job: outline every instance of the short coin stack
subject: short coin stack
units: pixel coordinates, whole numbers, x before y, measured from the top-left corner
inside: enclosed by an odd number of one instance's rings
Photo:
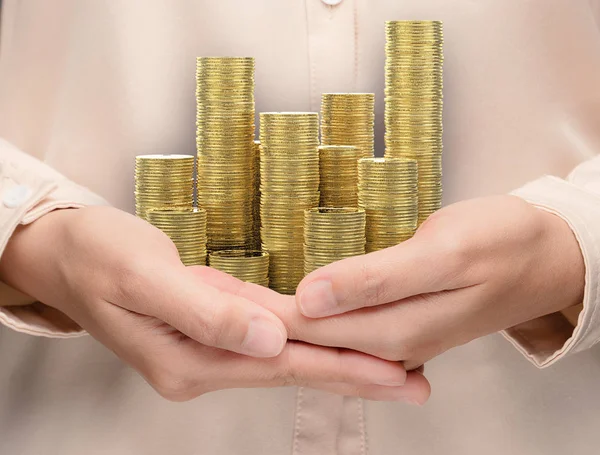
[[[305,210],[304,241],[305,274],[307,274],[319,268],[334,262],[350,257],[365,254],[365,231],[366,219],[364,210],[356,208],[325,208],[321,207]]]
[[[206,231],[206,211],[198,208],[192,209],[153,209],[148,212],[148,221],[153,225],[165,233],[173,242],[177,248],[180,258],[184,265],[188,266],[197,265],[206,265],[206,258],[207,254],[206,245],[207,240]]]
[[[351,145],[356,146],[361,157],[374,157],[374,93],[328,93],[322,95],[321,114],[321,141],[323,145]]]
[[[359,160],[359,207],[366,211],[366,251],[371,252],[390,247],[400,243],[412,237],[417,228],[418,208],[417,164],[415,160],[398,158],[373,158]]]
[[[136,215],[147,220],[147,213],[150,209],[159,208],[191,208],[194,204],[193,196],[194,188],[194,182],[193,178],[195,158],[190,155],[141,155],[136,157],[135,168],[135,195]]]
[[[357,185],[358,179],[358,165],[359,153],[356,147],[352,146],[319,146],[320,166],[320,207],[357,207],[358,201]]]
[[[210,251],[225,249],[252,247],[256,241],[253,216],[255,167],[254,124],[254,75],[255,65],[254,58],[214,57],[210,58],[198,58],[196,71],[198,178],[198,204],[207,210],[208,247]]]
[[[283,294],[293,294],[304,275],[303,239],[304,217],[304,210],[319,205],[319,166],[318,113],[260,113],[261,171],[261,234],[263,249],[269,253],[270,259],[269,275],[271,288]]]
[[[417,159],[419,169],[419,225],[430,215],[442,206],[442,117],[443,95],[443,34],[442,23],[438,21],[394,21],[386,23],[386,38],[385,133],[386,157],[401,157]]]
[[[209,254],[209,263],[211,267],[233,276],[243,281],[257,284],[268,287],[269,283],[268,275],[269,267],[269,255],[265,252],[253,250],[223,250]]]

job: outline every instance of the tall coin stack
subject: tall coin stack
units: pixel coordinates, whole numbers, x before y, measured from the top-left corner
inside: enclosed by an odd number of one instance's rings
[[[357,207],[358,201],[357,185],[358,179],[358,168],[359,150],[354,146],[319,146],[320,166],[320,207]]]
[[[321,145],[349,145],[356,146],[361,157],[374,157],[374,93],[328,93],[322,95],[321,114]]]
[[[254,78],[255,64],[253,58],[217,57],[198,57],[196,73],[198,178],[198,204],[207,211],[208,250],[212,250],[250,248],[256,243],[253,212],[255,167],[254,140]]]
[[[400,243],[412,237],[416,231],[418,218],[418,185],[417,162],[411,159],[393,158],[364,158],[359,160],[358,175],[359,207],[366,211],[366,249],[367,253],[390,247]]]
[[[331,263],[350,257],[365,254],[365,231],[366,219],[364,210],[356,208],[326,208],[320,207],[311,209],[305,211],[304,238],[304,250],[305,266],[304,270],[306,274]]]
[[[207,238],[206,233],[206,211],[198,208],[192,209],[153,209],[148,212],[148,221],[153,225],[165,233],[173,242],[177,248],[182,262],[185,266],[200,265],[206,265],[207,252],[206,247]]]
[[[254,250],[223,250],[209,254],[209,263],[211,267],[233,276],[243,281],[261,285],[265,287],[269,285],[268,273],[269,267],[269,255],[265,252]]]
[[[253,151],[254,155],[254,164],[255,170],[253,184],[253,221],[254,241],[252,249],[257,250],[261,248],[260,229],[260,153],[260,141],[254,141],[254,147]]]
[[[303,233],[304,223],[304,210],[319,205],[319,158],[318,145],[319,122],[317,113],[260,113],[261,164],[260,168],[261,184],[261,234],[263,249],[270,254],[269,276],[271,288],[283,294],[293,294],[304,275]]]
[[[194,168],[195,158],[190,155],[141,155],[136,157],[135,166],[135,196],[136,216],[147,220],[148,211],[155,208],[191,208],[194,204],[193,194],[194,190]]]
[[[442,23],[438,21],[395,21],[386,23],[385,108],[385,131],[386,157],[401,157],[417,159],[419,169],[419,215],[418,219],[419,225],[431,214],[441,207],[442,197],[442,117],[443,95],[443,30]]]

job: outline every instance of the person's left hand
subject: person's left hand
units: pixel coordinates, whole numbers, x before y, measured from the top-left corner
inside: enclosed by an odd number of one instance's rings
[[[430,217],[418,231],[414,238],[392,248],[331,264],[308,275],[298,287],[296,299],[300,312],[288,311],[282,318],[292,338],[320,345],[350,348],[390,360],[404,361],[407,369],[416,368],[444,351],[472,340],[566,308],[581,302],[584,285],[584,263],[577,240],[567,223],[557,216],[533,206],[514,196],[498,196],[471,200],[448,206]]]

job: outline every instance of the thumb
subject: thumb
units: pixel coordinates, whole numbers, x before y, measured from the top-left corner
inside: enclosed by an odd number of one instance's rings
[[[172,326],[184,334],[202,344],[254,357],[275,357],[281,353],[287,340],[287,333],[284,325],[278,317],[255,302],[239,296],[235,287],[224,286],[219,280],[227,280],[227,275],[212,274],[211,280],[215,283],[200,279],[191,268],[169,266],[157,276],[145,278],[124,300],[128,303],[121,306],[133,311],[140,312],[139,308],[144,308],[143,313],[161,320]]]

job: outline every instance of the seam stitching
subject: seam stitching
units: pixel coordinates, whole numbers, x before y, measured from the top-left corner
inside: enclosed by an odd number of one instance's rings
[[[303,393],[303,387],[299,387],[298,389],[296,401],[296,413],[295,424],[293,442],[292,455],[296,455],[300,453],[299,450],[299,435],[301,431],[302,415]]]
[[[358,398],[357,401],[358,412],[359,426],[361,442],[360,441],[361,447],[361,455],[367,455],[367,446],[366,429],[365,420],[364,405],[364,401],[362,398]]]

